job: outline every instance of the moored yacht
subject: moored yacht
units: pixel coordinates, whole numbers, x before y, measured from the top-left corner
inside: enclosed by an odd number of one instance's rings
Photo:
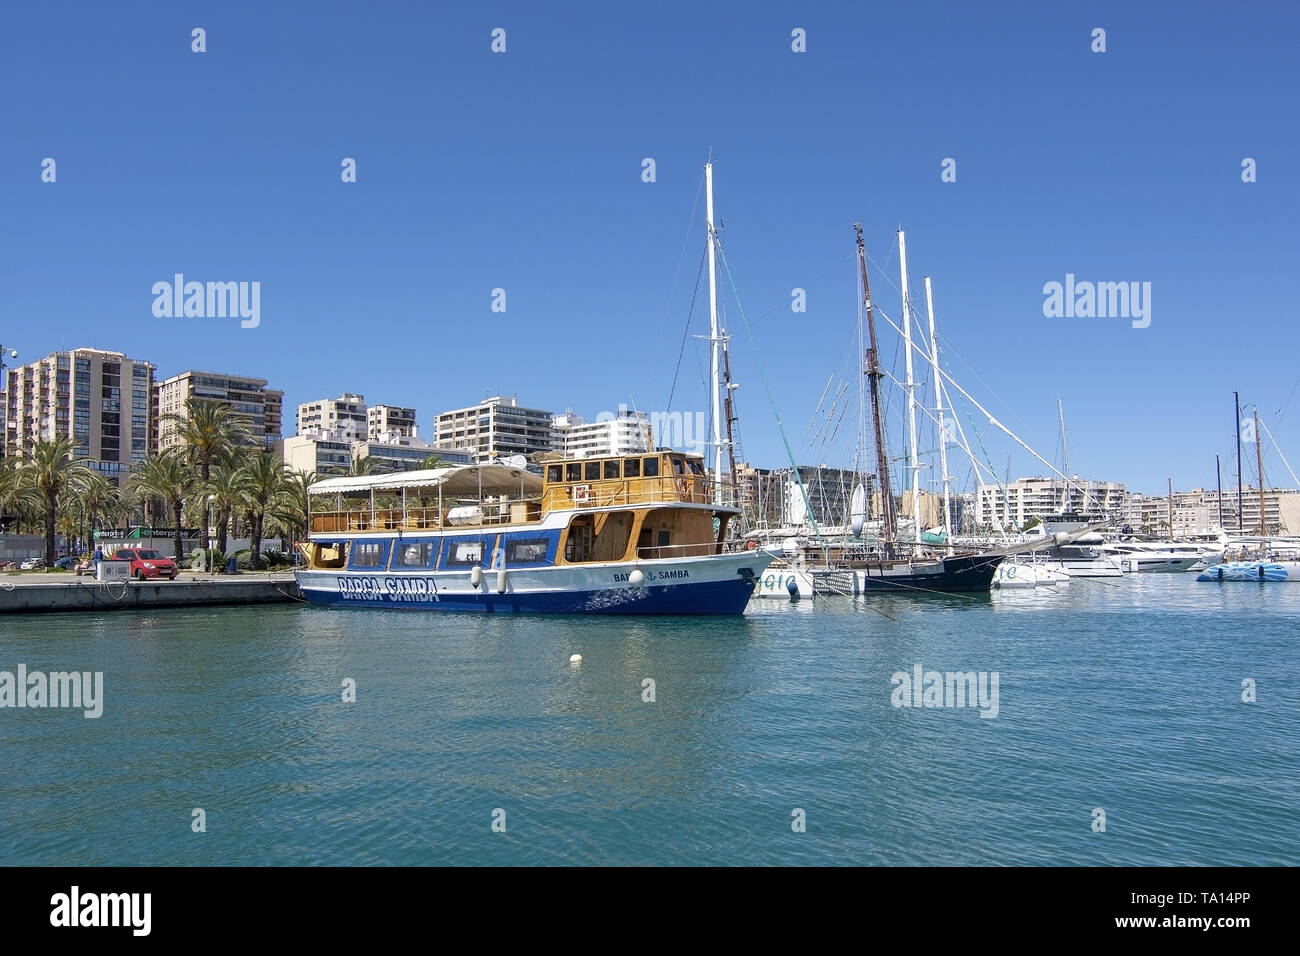
[[[1122,570],[1126,572],[1186,572],[1213,553],[1210,549],[1192,543],[1162,542],[1120,541],[1106,544],[1100,548],[1101,553],[1107,557],[1118,561]]]
[[[1070,575],[1062,569],[1059,562],[1042,560],[1027,560],[1013,559],[1004,562],[999,566],[992,585],[995,590],[1012,590],[1042,587],[1051,588],[1070,585]]]

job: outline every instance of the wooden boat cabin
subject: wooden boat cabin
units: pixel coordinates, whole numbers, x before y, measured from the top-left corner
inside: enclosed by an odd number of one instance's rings
[[[311,486],[308,521],[310,543],[302,547],[311,568],[316,570],[459,571],[475,566],[538,567],[696,557],[721,553],[729,523],[739,509],[714,504],[701,456],[668,450],[644,454],[544,462],[540,476],[523,468],[500,464],[471,465],[380,475],[324,479]]]

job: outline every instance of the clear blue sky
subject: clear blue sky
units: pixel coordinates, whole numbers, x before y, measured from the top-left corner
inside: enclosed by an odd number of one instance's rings
[[[1300,204],[1295,5],[1175,3],[471,4],[305,3],[10,3],[0,25],[3,119],[0,161],[0,340],[28,361],[59,348],[95,345],[156,362],[161,377],[192,367],[264,376],[286,391],[286,433],[298,402],[348,391],[418,408],[426,432],[436,412],[504,392],[529,405],[593,415],[622,403],[665,409],[702,249],[702,208],[691,218],[710,148],[725,246],[758,347],[756,356],[727,292],[744,456],[760,466],[786,463],[756,363],[761,361],[800,462],[852,463],[855,410],[833,441],[807,432],[828,377],[854,382],[855,273],[852,222],[865,223],[875,296],[888,314],[899,315],[894,230],[904,224],[914,288],[930,273],[947,364],[960,382],[1050,459],[1059,460],[1056,398],[1065,400],[1072,471],[1147,491],[1212,484],[1215,453],[1232,473],[1232,389],[1260,413],[1300,471],[1300,342],[1293,296]],[[260,281],[261,327],[242,330],[235,319],[154,318],[151,287],[179,272],[196,281]],[[1079,279],[1152,283],[1152,321],[1043,317],[1044,282]],[[691,338],[672,407],[705,410],[702,343]],[[984,430],[989,456],[1001,473],[1012,446]],[[1269,480],[1292,485],[1274,448],[1265,445]],[[1045,470],[1015,450],[1012,477]],[[358,182],[340,182],[342,158],[357,159]],[[807,289],[807,313],[791,313],[792,288]],[[42,158],[57,160],[57,183],[40,182]],[[1241,182],[1242,158],[1258,161],[1258,182]],[[944,157],[957,160],[957,182],[939,181]],[[206,29],[207,53],[191,52],[192,28]],[[793,28],[807,30],[807,53],[791,52]],[[642,158],[656,159],[657,182],[641,182]],[[489,50],[494,27],[506,29],[506,53]],[[1093,28],[1106,29],[1106,53],[1091,52]],[[506,313],[490,311],[495,287],[507,291]],[[885,327],[882,352],[893,361],[896,336]],[[702,298],[692,331],[708,327]],[[903,448],[894,410],[892,450]]]

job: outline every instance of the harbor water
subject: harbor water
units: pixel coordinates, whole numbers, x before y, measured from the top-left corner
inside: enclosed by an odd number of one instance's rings
[[[9,865],[460,864],[970,864],[1295,865],[1300,858],[1300,585],[1196,584],[1194,576],[1169,574],[988,595],[752,602],[744,618],[555,618],[281,606],[5,616],[0,622],[0,672],[102,671],[102,715],[93,719],[74,709],[0,707],[0,861]],[[898,679],[932,671],[979,674],[984,697],[927,706]]]

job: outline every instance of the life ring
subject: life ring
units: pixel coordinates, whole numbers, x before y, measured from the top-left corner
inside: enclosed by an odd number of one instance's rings
[[[751,551],[756,550],[757,546],[757,541],[752,539],[747,541],[746,550]]]

